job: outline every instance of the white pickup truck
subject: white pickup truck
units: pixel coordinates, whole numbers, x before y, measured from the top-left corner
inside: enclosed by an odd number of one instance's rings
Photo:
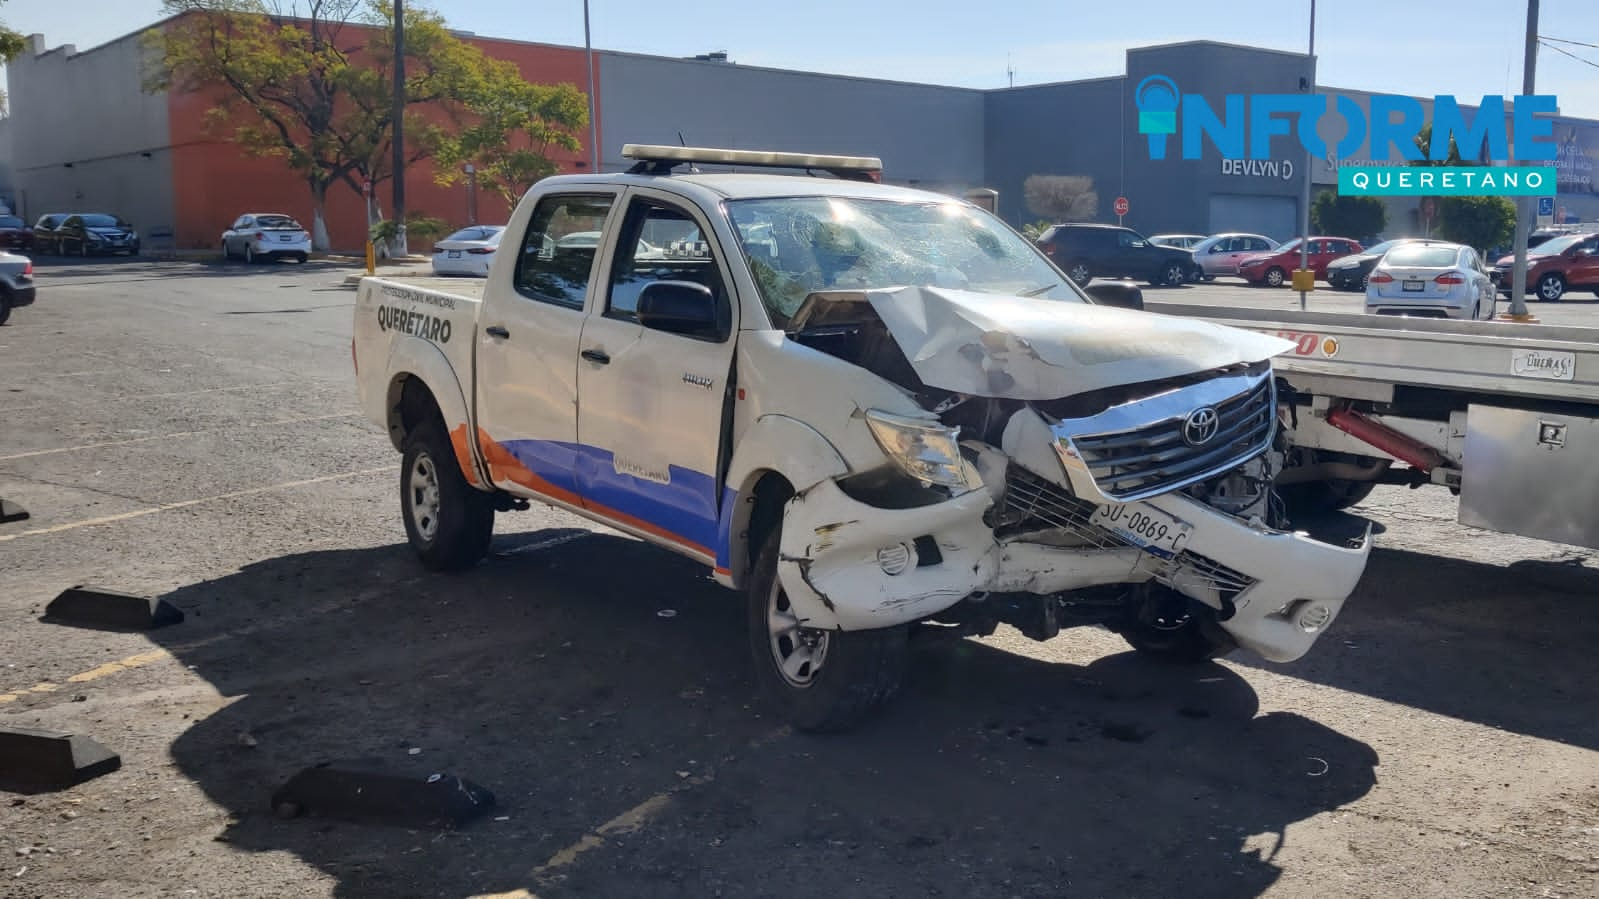
[[[544,501],[704,562],[721,585],[745,592],[758,679],[796,727],[830,731],[850,727],[897,690],[912,625],[985,635],[1003,621],[1040,640],[1073,625],[1106,625],[1143,653],[1181,661],[1207,660],[1240,646],[1274,662],[1297,660],[1330,625],[1365,570],[1370,537],[1335,546],[1287,529],[1272,483],[1283,453],[1272,358],[1293,345],[1275,336],[1140,311],[1137,291],[1115,283],[1084,293],[1018,234],[978,207],[943,195],[882,185],[877,159],[628,145],[629,173],[545,178],[519,202],[485,282],[365,278],[358,289],[353,347],[363,408],[402,452],[401,503],[409,541],[430,569],[466,568],[486,554],[495,513]],[[811,174],[673,172],[692,165],[798,169]]]

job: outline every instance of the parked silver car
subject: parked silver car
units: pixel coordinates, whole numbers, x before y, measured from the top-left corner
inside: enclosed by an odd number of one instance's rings
[[[1367,313],[1397,315],[1473,319],[1492,319],[1497,295],[1485,264],[1473,248],[1459,244],[1436,241],[1416,241],[1391,248],[1372,271],[1368,279],[1365,306]]]
[[[1238,275],[1240,262],[1247,257],[1276,250],[1280,243],[1262,235],[1249,233],[1224,233],[1212,236],[1198,243],[1192,248],[1195,260],[1202,270],[1204,279],[1208,281],[1222,275]]]
[[[9,318],[13,308],[30,305],[35,301],[36,289],[33,278],[33,264],[27,257],[7,252],[0,252],[0,325],[4,325]]]
[[[311,237],[293,217],[279,213],[253,213],[240,216],[220,238],[224,259],[243,258],[248,264],[291,257],[302,264],[308,259],[311,249]]]

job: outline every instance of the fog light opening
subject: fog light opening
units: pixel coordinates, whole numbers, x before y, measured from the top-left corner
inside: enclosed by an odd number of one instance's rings
[[[1300,608],[1294,620],[1297,627],[1307,634],[1314,634],[1325,628],[1331,621],[1333,617],[1333,611],[1330,606],[1316,602],[1307,602]]]
[[[885,573],[892,576],[901,574],[913,566],[916,560],[916,553],[909,544],[901,543],[881,548],[877,553],[877,560],[880,566]]]

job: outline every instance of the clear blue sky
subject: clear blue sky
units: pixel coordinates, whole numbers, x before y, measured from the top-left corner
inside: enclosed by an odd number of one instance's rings
[[[1005,86],[1009,59],[1017,85],[1121,74],[1127,47],[1192,39],[1210,39],[1288,50],[1306,47],[1310,0],[1134,0],[1120,3],[1077,0],[1017,0],[984,4],[961,0],[820,0],[776,5],[740,0],[590,0],[594,47],[675,56],[725,49],[738,63],[977,87]],[[1519,93],[1526,6],[1518,0],[1322,0],[1317,21],[1318,82],[1330,86],[1421,95],[1454,94],[1467,103],[1486,94]],[[17,31],[44,34],[50,47],[72,43],[82,51],[135,30],[160,16],[160,0],[10,0],[0,7],[0,18]],[[484,35],[582,46],[582,0],[431,0],[452,26]],[[1556,95],[1565,114],[1599,119],[1599,48],[1565,47],[1596,64],[1587,65],[1544,47],[1539,54],[1538,91]],[[1594,0],[1543,0],[1540,34],[1599,45],[1599,4]]]

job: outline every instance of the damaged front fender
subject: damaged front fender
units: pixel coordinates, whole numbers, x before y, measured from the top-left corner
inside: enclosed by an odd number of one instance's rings
[[[907,509],[886,509],[870,506],[846,495],[834,481],[826,480],[794,496],[785,507],[777,575],[802,625],[829,630],[859,630],[888,627],[926,618],[958,603],[990,581],[994,573],[994,539],[982,518],[992,499],[985,489],[972,490],[940,504]]]

